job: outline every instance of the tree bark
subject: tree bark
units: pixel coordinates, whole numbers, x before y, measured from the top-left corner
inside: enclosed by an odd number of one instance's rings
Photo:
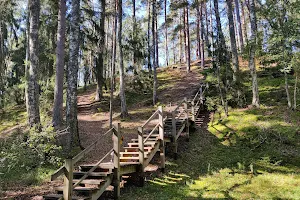
[[[169,59],[168,44],[168,33],[167,18],[167,0],[165,0],[164,3],[164,11],[165,17],[164,15],[165,19],[165,28],[164,26],[165,30],[165,63],[167,67],[169,64]]]
[[[28,121],[30,126],[32,127],[36,125],[40,126],[40,122],[39,99],[39,94],[40,90],[38,82],[39,57],[39,34],[38,36],[39,28],[40,5],[40,0],[29,0],[29,21],[30,25],[29,36],[29,54],[30,65],[28,73],[27,85],[28,99]]]
[[[290,109],[292,105],[291,104],[291,100],[289,92],[289,88],[288,81],[287,72],[284,72],[285,80],[285,88],[287,96],[288,109],[289,107]]]
[[[204,61],[205,63],[204,56],[204,50],[205,52],[204,43],[204,31],[203,16],[203,1],[201,1],[200,6],[200,46],[201,62],[201,67],[204,68]]]
[[[248,39],[247,32],[247,26],[245,12],[245,8],[244,3],[243,1],[245,0],[241,0],[241,11],[242,17],[241,15],[242,19],[242,29],[243,37],[243,41],[247,43]]]
[[[54,126],[60,126],[62,122],[63,116],[63,92],[64,70],[65,48],[65,42],[66,20],[66,0],[60,0],[59,3],[58,24],[57,36],[56,55],[56,76],[55,83],[54,96],[53,117],[52,121]]]
[[[184,21],[185,27],[185,47],[186,59],[186,64],[187,66],[186,70],[188,74],[190,71],[190,42],[189,25],[189,14],[188,3],[184,9],[184,13],[185,21],[184,19],[185,23]]]
[[[115,3],[114,8],[114,15],[112,35],[113,35],[112,40],[112,52],[111,65],[110,90],[110,121],[109,119],[110,124],[110,128],[112,128],[113,124],[112,125],[113,117],[113,98],[114,98],[113,94],[115,87],[115,72],[116,54],[116,38],[117,28],[117,24],[118,14],[117,16],[118,8],[118,0],[115,0],[114,3]]]
[[[238,81],[239,75],[239,65],[237,48],[235,34],[234,26],[234,22],[232,12],[232,0],[226,0],[227,8],[227,13],[229,25],[229,30],[230,40],[231,46],[232,56],[233,74],[233,81],[238,84],[240,82]]]
[[[123,13],[122,8],[122,0],[119,0],[118,3],[118,19],[119,21],[118,26],[119,24],[118,32],[118,36],[119,54],[119,65],[120,83],[120,87],[119,91],[121,104],[121,118],[124,118],[128,116],[127,106],[126,103],[125,88],[125,84],[124,80],[125,76],[124,71],[123,56],[122,37],[122,17]]]
[[[156,0],[153,0],[152,3],[152,24],[153,42],[152,47],[153,71],[153,104],[154,106],[157,102],[157,74],[156,70],[157,66],[156,45],[157,40],[156,36],[157,38],[155,23],[156,25]]]
[[[239,0],[235,0],[235,5],[236,13],[237,23],[239,38],[240,42],[241,52],[243,52],[244,48],[243,32],[242,27],[241,19],[240,15]]]
[[[80,145],[79,134],[78,130],[77,109],[77,92],[78,70],[79,40],[80,13],[80,0],[74,0],[71,2],[70,23],[70,31],[69,54],[68,70],[67,83],[67,90],[66,113],[66,117],[67,125],[69,128],[69,137],[67,138],[67,142],[66,151],[71,153],[72,148]],[[68,155],[71,156],[73,155]]]
[[[294,111],[297,107],[297,86],[298,78],[298,74],[299,73],[295,72],[295,77],[294,92],[294,107],[293,105]]]
[[[200,12],[199,4],[198,0],[196,2],[196,11],[197,15],[196,22],[196,28],[197,44],[197,57],[200,61],[201,59],[201,47],[200,32],[200,19],[201,21]]]
[[[256,70],[255,59],[256,44],[257,30],[257,23],[256,18],[255,5],[254,0],[250,0],[250,10],[249,8],[250,16],[251,34],[250,41],[249,60],[249,68],[251,72],[252,80],[252,105],[258,107],[259,107],[259,98],[258,87]]]
[[[96,62],[96,73],[97,87],[96,92],[95,101],[100,101],[103,96],[103,89],[102,91],[104,80],[103,76],[104,62],[104,55],[105,33],[105,10],[106,4],[105,0],[100,0],[101,6],[100,4],[101,9],[100,13],[101,19],[100,17],[99,37],[100,37],[98,41],[97,48],[98,54]]]
[[[148,0],[147,3],[148,16],[147,19],[147,42],[148,58],[148,69],[150,73],[152,71],[151,62],[151,53],[150,38],[150,27],[151,17],[151,13],[150,0]]]
[[[207,48],[208,56],[211,56],[210,46],[209,39],[209,29],[208,20],[207,5],[205,1],[204,6],[203,10],[204,8],[205,23],[205,44]]]

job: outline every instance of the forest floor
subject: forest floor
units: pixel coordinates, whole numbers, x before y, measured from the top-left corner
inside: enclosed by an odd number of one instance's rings
[[[191,134],[189,142],[181,141],[179,147],[179,157],[176,161],[167,155],[166,173],[158,173],[148,174],[146,183],[144,187],[129,186],[121,189],[121,199],[128,200],[154,200],[159,199],[163,200],[200,199],[300,199],[300,114],[299,110],[293,111],[287,109],[286,103],[283,77],[274,75],[274,71],[266,71],[259,68],[258,77],[261,105],[260,109],[247,106],[240,108],[230,108],[229,117],[225,118],[222,111],[214,113],[203,112],[204,124]],[[203,78],[203,73],[206,77],[206,81],[210,83],[210,90],[209,97],[218,97],[218,93],[214,90],[215,79],[210,69],[200,70],[194,66],[191,73],[187,75],[184,71],[164,69],[158,73],[158,77],[160,85],[158,94],[160,105],[166,106],[166,111],[170,102],[174,103],[191,94]],[[82,144],[85,146],[90,144],[108,129],[108,94],[105,94],[104,100],[100,103],[93,103],[94,87],[90,87],[78,96],[79,108],[78,118]],[[130,117],[124,120],[119,118],[119,102],[117,98],[114,103],[114,123],[121,122],[125,142],[136,136],[136,129],[157,109],[151,105],[152,95],[132,92],[127,92],[127,100]],[[6,191],[3,196],[7,198],[26,199],[33,196],[37,200],[44,193],[48,193],[56,183],[45,182],[39,186],[32,186],[21,189],[11,188]],[[92,162],[102,157],[111,146],[106,142],[112,138],[107,138],[95,151],[93,156],[86,159],[85,162]],[[244,76],[243,84],[249,88],[251,81],[249,73],[246,67],[242,68],[242,72]],[[252,90],[246,88],[245,93],[246,105],[250,104]],[[291,86],[294,78],[289,78]]]

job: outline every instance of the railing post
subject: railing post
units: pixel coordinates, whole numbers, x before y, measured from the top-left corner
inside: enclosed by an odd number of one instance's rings
[[[66,169],[64,177],[64,183],[63,192],[63,196],[65,200],[70,200],[72,199],[73,183],[73,162],[72,158],[65,160],[65,169]]]
[[[162,106],[160,106],[158,107],[159,113],[159,136],[162,141],[164,138],[164,130],[163,117],[163,113]]]
[[[187,99],[185,96],[184,101],[184,107],[185,111],[186,125],[187,140],[188,142],[189,139],[189,119],[188,106]]]
[[[120,160],[120,155],[121,141],[120,124],[119,122],[114,128],[116,130],[113,130],[113,141],[114,157],[114,161],[113,159],[114,165],[114,197],[115,199],[119,199],[120,197]]]
[[[138,127],[138,143],[139,157],[139,161],[142,166],[142,168],[146,167],[144,165],[144,144],[143,139],[144,141],[143,136],[143,129],[142,127]]]
[[[192,101],[191,104],[191,111],[192,117],[192,121],[195,121],[195,108],[194,101]]]
[[[163,117],[163,113],[162,106],[159,106],[158,109],[160,111],[159,114],[159,125],[160,123],[159,129],[160,145],[160,154],[161,166],[161,170],[164,171],[165,167],[165,152],[164,135],[164,128]]]
[[[175,113],[176,112],[172,111],[172,136],[174,141],[176,137],[176,124],[175,117]]]

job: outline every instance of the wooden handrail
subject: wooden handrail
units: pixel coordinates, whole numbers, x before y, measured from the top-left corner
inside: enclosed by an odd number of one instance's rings
[[[184,102],[186,102],[185,98],[184,100],[181,101],[178,105],[173,111],[174,112],[178,110]]]
[[[152,130],[148,135],[144,141],[143,140],[144,144],[154,132],[160,125],[159,122]]]
[[[98,139],[90,145],[87,147],[73,158],[73,164],[77,163],[80,159],[81,159],[93,149],[100,140],[101,139],[103,138],[101,137]],[[114,128],[114,127],[110,129],[106,132],[106,133],[101,136],[103,136],[107,135],[107,134],[112,132]]]
[[[154,117],[158,114],[159,114],[159,110],[156,110],[152,115],[149,119],[148,117],[148,120],[141,126],[144,127],[152,120],[153,120]]]
[[[106,157],[112,153],[114,149],[113,148],[108,152],[107,152],[105,156],[96,163],[84,176],[77,182],[73,185],[73,189],[81,183],[84,179],[88,177],[90,173],[94,171],[101,163]]]

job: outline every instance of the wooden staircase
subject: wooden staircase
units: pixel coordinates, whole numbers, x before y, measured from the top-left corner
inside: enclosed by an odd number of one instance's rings
[[[51,176],[51,180],[56,180],[60,175],[64,175],[64,185],[60,187],[55,188],[56,194],[45,195],[43,199],[48,200],[67,199],[65,200],[78,199],[83,199],[96,200],[106,191],[113,191],[115,199],[119,199],[120,195],[120,178],[124,175],[136,175],[139,179],[140,185],[144,185],[144,170],[153,158],[156,153],[160,152],[160,165],[161,169],[165,169],[165,147],[169,142],[174,148],[174,155],[177,159],[178,138],[185,132],[185,136],[189,139],[189,126],[193,121],[197,126],[199,113],[203,105],[203,92],[202,85],[195,95],[189,100],[186,98],[173,110],[169,116],[164,117],[161,105],[146,122],[142,126],[138,128],[138,138],[132,140],[125,146],[121,148],[121,141],[120,124],[107,131],[103,136],[109,134],[113,134],[113,148],[102,158],[95,164],[83,165],[78,165],[78,170],[74,170],[76,163],[87,155],[97,144],[101,138],[96,141],[74,157],[66,160],[64,165]],[[150,125],[150,122],[157,119],[159,121],[154,125]],[[111,155],[111,162],[106,162],[110,157]],[[149,132],[147,135],[145,129]]]

